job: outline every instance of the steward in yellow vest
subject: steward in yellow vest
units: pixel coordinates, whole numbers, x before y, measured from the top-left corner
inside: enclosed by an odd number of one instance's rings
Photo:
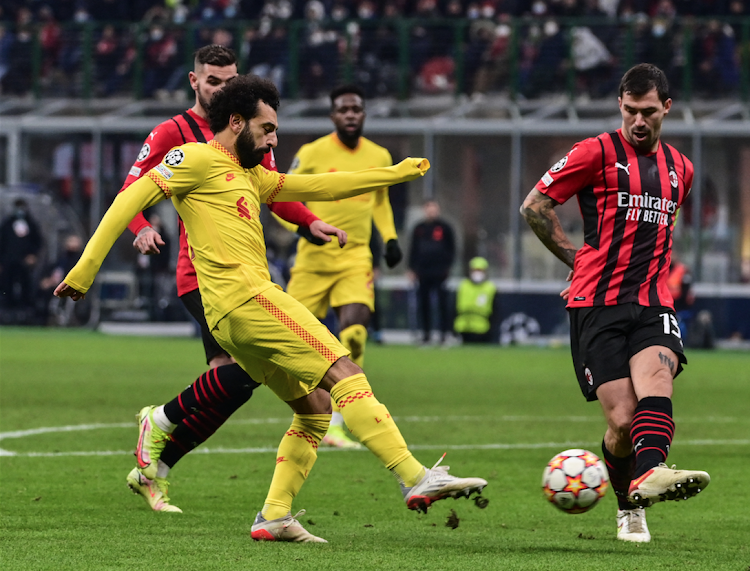
[[[480,257],[475,257],[469,262],[470,277],[462,280],[459,285],[456,295],[456,312],[457,316],[454,323],[454,331],[460,335],[465,343],[486,343],[492,341],[492,318],[496,292],[494,284],[487,279],[488,261]]]

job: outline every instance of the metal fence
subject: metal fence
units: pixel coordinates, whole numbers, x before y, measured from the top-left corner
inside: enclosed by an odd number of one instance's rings
[[[502,18],[491,20],[401,18],[337,22],[325,20],[265,21],[227,21],[220,24],[189,23],[181,25],[161,23],[44,23],[21,26],[0,23],[0,79],[4,95],[91,98],[117,96],[166,99],[190,97],[182,83],[195,49],[212,42],[227,45],[237,52],[242,73],[250,71],[273,79],[287,98],[315,98],[326,94],[339,81],[354,81],[364,86],[369,95],[407,98],[416,94],[477,94],[505,93],[513,100],[538,98],[548,93],[564,93],[570,98],[600,98],[614,93],[623,70],[638,62],[649,61],[662,67],[670,78],[674,93],[684,100],[700,97],[735,97],[747,102],[750,97],[750,18],[651,18],[641,15],[627,19],[601,18]]]

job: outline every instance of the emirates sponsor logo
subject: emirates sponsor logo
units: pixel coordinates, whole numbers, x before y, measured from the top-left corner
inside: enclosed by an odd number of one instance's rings
[[[664,226],[670,225],[671,217],[676,211],[678,207],[677,203],[665,197],[659,197],[653,196],[646,192],[641,195],[634,195],[627,192],[618,192],[618,208],[628,208],[626,220],[639,221],[647,222]]]

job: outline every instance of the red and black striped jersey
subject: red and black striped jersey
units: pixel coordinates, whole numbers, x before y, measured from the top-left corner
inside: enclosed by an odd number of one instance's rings
[[[205,119],[189,109],[161,123],[153,129],[146,139],[119,193],[123,191],[139,178],[161,162],[163,158],[172,148],[190,142],[205,143],[213,139],[213,135]],[[180,246],[176,270],[177,293],[181,296],[199,287],[195,270],[189,254],[187,238],[182,220],[178,218],[179,228],[179,242]],[[268,207],[283,219],[293,224],[308,226],[318,218],[300,202],[274,203]],[[144,227],[151,226],[141,212],[131,222],[128,227],[136,236]],[[278,171],[272,149],[264,158],[261,164],[269,170]]]
[[[671,255],[673,227],[678,209],[690,192],[694,172],[692,163],[671,145],[660,142],[656,153],[641,154],[629,143],[619,129],[577,143],[568,154],[549,169],[534,188],[561,204],[576,194],[583,219],[584,231],[584,245],[577,253],[567,307],[585,307],[634,303],[644,306],[674,306],[667,284]]]

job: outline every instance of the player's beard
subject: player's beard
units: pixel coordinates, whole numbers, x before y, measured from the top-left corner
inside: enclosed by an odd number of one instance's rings
[[[356,145],[362,135],[363,131],[363,125],[360,125],[356,130],[352,131],[348,131],[345,129],[337,129],[337,134],[340,141],[347,145],[352,147]]]
[[[210,104],[210,99],[207,99],[203,94],[200,85],[199,85],[197,90],[196,90],[198,101],[201,106],[205,112],[209,112],[208,111]]]
[[[249,124],[247,124],[240,133],[236,142],[236,147],[237,153],[241,166],[247,169],[255,167],[261,163],[265,155],[271,149],[268,147],[256,147],[251,133],[249,128]]]

